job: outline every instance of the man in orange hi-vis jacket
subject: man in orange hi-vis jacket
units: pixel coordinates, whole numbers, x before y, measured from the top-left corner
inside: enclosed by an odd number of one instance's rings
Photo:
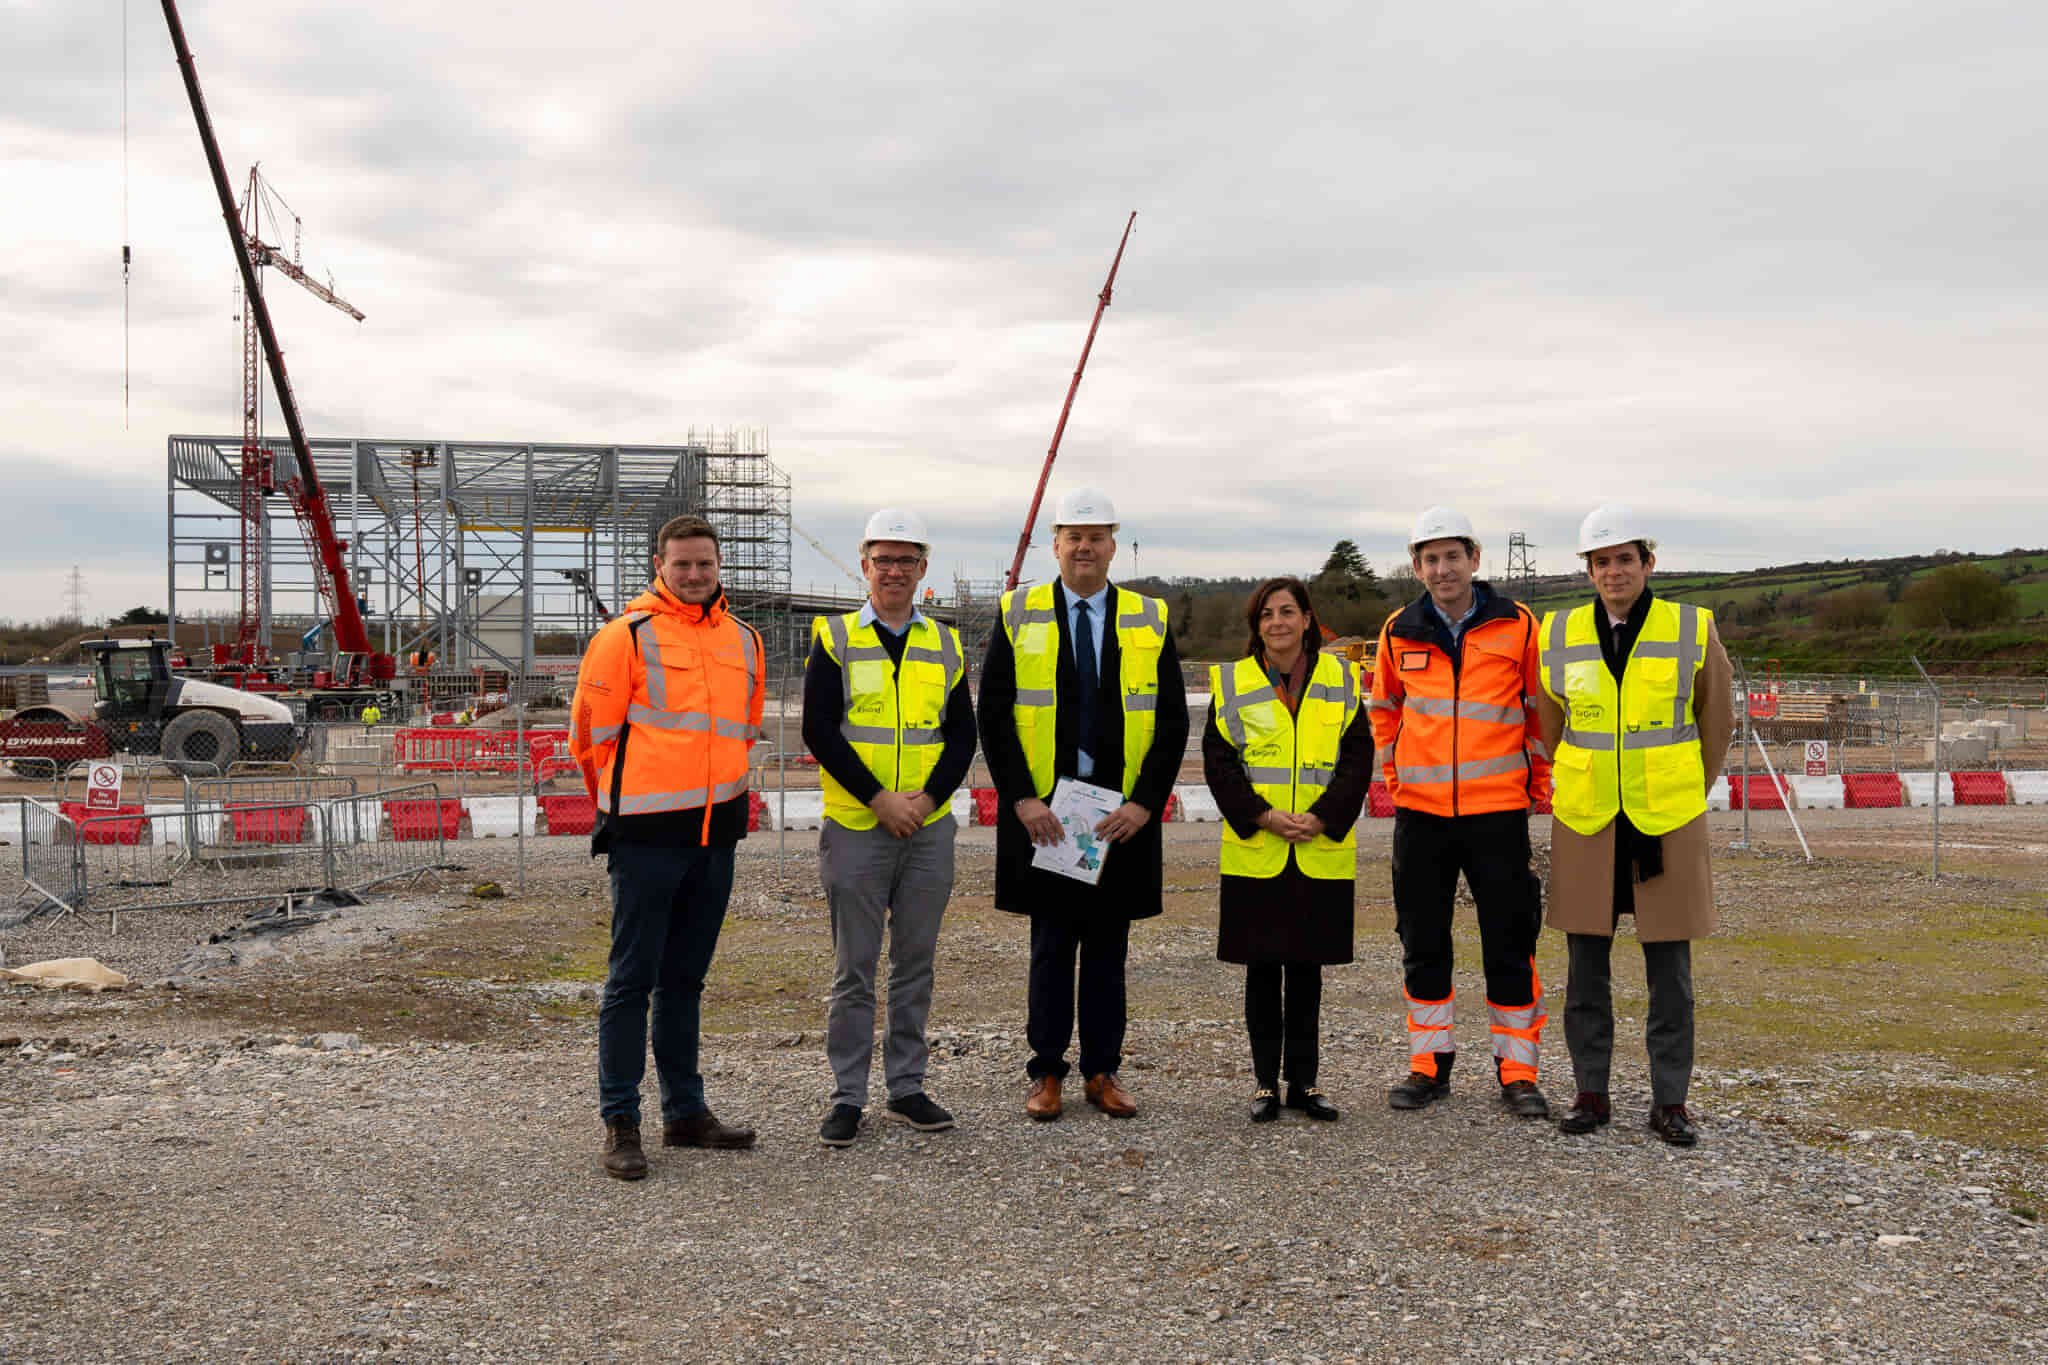
[[[1417,1110],[1446,1095],[1455,1056],[1452,920],[1458,877],[1462,871],[1477,906],[1495,1064],[1504,1107],[1516,1116],[1542,1118],[1550,1111],[1537,1083],[1540,1033],[1547,1018],[1532,954],[1541,928],[1540,888],[1530,868],[1528,814],[1533,801],[1549,791],[1549,765],[1542,751],[1533,701],[1540,679],[1538,624],[1530,610],[1475,578],[1481,550],[1468,519],[1450,508],[1432,507],[1420,517],[1410,538],[1411,561],[1427,592],[1387,620],[1379,638],[1369,710],[1384,778],[1396,810],[1391,870],[1407,997],[1411,1073],[1388,1092],[1391,1108]]]
[[[719,1123],[706,1104],[698,1057],[701,994],[724,918],[734,875],[735,848],[749,825],[748,754],[759,733],[765,695],[765,660],[760,634],[730,614],[720,584],[718,534],[702,517],[687,515],[668,520],[657,536],[654,583],[594,636],[583,658],[573,706],[570,746],[599,814],[591,852],[607,854],[613,906],[609,967],[599,1015],[599,1091],[605,1173],[629,1181],[647,1175],[638,1127],[651,1009],[652,1040],[667,1146],[749,1148],[756,1134]]]

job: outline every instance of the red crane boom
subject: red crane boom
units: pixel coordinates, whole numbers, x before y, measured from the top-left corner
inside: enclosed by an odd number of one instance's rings
[[[1135,217],[1134,210],[1130,216],[1102,291],[1046,457],[1005,583],[1006,590],[1016,588],[1046,486],[1056,458],[1063,434],[1103,313],[1111,302],[1113,284]]]
[[[346,546],[335,533],[323,487],[313,461],[275,330],[255,274],[255,261],[245,237],[175,1],[163,0],[163,9],[244,289],[245,303],[254,318],[276,397],[288,431],[298,473],[284,488],[315,553],[315,580],[332,620],[337,648],[346,654],[363,657],[371,655],[370,641],[350,582],[344,556]],[[372,659],[372,673],[389,677],[390,660],[381,657]]]

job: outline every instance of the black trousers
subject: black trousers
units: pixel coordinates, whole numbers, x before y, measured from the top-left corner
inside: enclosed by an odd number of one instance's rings
[[[1245,984],[1245,1014],[1257,1087],[1276,1090],[1283,1071],[1290,1084],[1305,1088],[1316,1085],[1319,1061],[1318,1038],[1322,977],[1319,963],[1270,963],[1247,965]]]
[[[1073,1039],[1076,1019],[1076,962],[1078,957],[1079,1064],[1085,1077],[1119,1070],[1126,1023],[1125,969],[1130,921],[1121,916],[1031,915],[1031,949],[1027,1004],[1027,1040],[1033,1052],[1026,1069],[1030,1077],[1063,1077],[1070,1071],[1065,1055]]]
[[[1694,998],[1689,941],[1643,942],[1648,994],[1645,1031],[1653,1104],[1659,1107],[1685,1104],[1694,1060]],[[1607,1094],[1614,1036],[1611,978],[1611,936],[1568,934],[1569,962],[1564,1030],[1579,1091]]]
[[[1531,959],[1541,927],[1541,886],[1531,870],[1527,812],[1512,811],[1445,817],[1399,807],[1393,835],[1392,879],[1407,994],[1416,1000],[1439,1001],[1452,997],[1453,942],[1451,929],[1458,876],[1462,872],[1475,900],[1489,1002],[1504,1007],[1528,1006],[1535,999]]]

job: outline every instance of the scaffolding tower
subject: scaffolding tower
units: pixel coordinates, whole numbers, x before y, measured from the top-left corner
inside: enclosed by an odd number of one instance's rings
[[[313,437],[308,442],[374,643],[400,659],[427,650],[441,668],[492,668],[532,676],[539,655],[579,655],[590,634],[649,584],[653,536],[667,519],[687,511],[707,517],[721,534],[722,582],[734,611],[762,631],[778,657],[792,655],[790,478],[773,463],[760,432],[691,430],[680,445],[640,446]],[[238,602],[241,436],[177,436],[168,441],[168,592],[171,623],[230,619]],[[264,501],[259,638],[280,653],[316,645],[322,625],[314,569],[286,499]],[[290,445],[267,440],[279,484],[298,474]],[[197,643],[198,632],[188,627],[180,643]]]

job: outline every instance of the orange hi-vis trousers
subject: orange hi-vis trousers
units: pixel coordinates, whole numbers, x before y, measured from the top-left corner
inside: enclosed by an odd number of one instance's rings
[[[1534,1083],[1538,1077],[1541,1031],[1547,1020],[1540,981],[1532,955],[1529,964],[1534,997],[1529,1005],[1507,1008],[1488,1001],[1488,1011],[1493,1053],[1502,1085],[1520,1080]],[[1456,1052],[1454,1025],[1456,991],[1438,1001],[1424,1001],[1407,994],[1407,1027],[1410,1045],[1410,1070],[1433,1078],[1438,1075],[1437,1055]]]

